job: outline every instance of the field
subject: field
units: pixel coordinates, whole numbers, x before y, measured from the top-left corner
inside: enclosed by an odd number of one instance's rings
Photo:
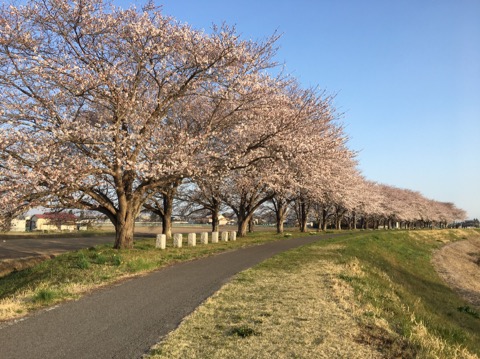
[[[469,298],[463,298],[444,281],[434,268],[433,259],[446,244],[467,240],[478,245],[480,238],[480,231],[443,230],[439,231],[426,231],[362,232],[345,237],[323,241],[284,253],[240,274],[194,312],[173,332],[152,349],[151,358],[330,358],[335,357],[372,358],[478,358],[480,354],[480,308]],[[468,253],[463,260],[467,267],[473,263],[475,272],[463,273],[466,283],[471,275],[478,275],[480,252]]]

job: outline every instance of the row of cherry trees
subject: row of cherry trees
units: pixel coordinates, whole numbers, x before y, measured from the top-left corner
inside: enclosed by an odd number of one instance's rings
[[[102,0],[32,0],[26,6],[3,5],[0,10],[0,185],[0,224],[7,225],[10,219],[32,207],[75,208],[100,212],[110,219],[116,230],[115,248],[130,248],[133,244],[134,222],[141,210],[149,210],[162,216],[165,234],[171,236],[171,217],[175,198],[179,196],[210,210],[215,219],[223,203],[228,205],[238,218],[240,236],[245,234],[247,225],[258,208],[271,201],[277,212],[279,232],[290,204],[295,203],[303,229],[314,208],[338,219],[363,215],[366,220],[422,218],[426,221],[451,218],[442,210],[452,205],[438,206],[438,214],[420,214],[420,209],[433,206],[419,204],[414,214],[400,192],[391,189],[398,201],[390,202],[388,193],[383,196],[381,186],[368,184],[357,171],[353,152],[347,149],[345,135],[327,95],[314,89],[303,89],[289,76],[273,75],[276,36],[262,42],[243,41],[232,28],[223,26],[208,33],[196,30],[167,16],[151,5],[141,9],[121,10]],[[188,190],[177,191],[186,182]],[[368,189],[372,196],[363,196]]]
[[[385,228],[427,228],[436,227],[443,228],[455,221],[461,220],[466,217],[466,212],[458,208],[452,203],[445,203],[426,198],[418,192],[368,181],[359,176],[354,179],[355,183],[344,192],[335,192],[335,196],[330,195],[322,198],[310,198],[309,207],[311,214],[320,228],[325,230],[328,225],[337,229],[346,228],[352,229],[363,228],[377,228],[381,226]]]
[[[406,189],[402,189],[365,180],[356,170],[351,160],[346,160],[337,168],[337,172],[331,171],[322,184],[321,178],[318,183],[306,181],[300,183],[284,182],[279,185],[278,178],[270,169],[258,168],[253,171],[236,171],[218,183],[210,182],[189,184],[179,191],[178,200],[178,207],[186,206],[189,213],[204,210],[208,210],[214,220],[222,209],[233,211],[238,221],[238,234],[245,234],[248,225],[256,213],[268,211],[274,214],[278,233],[282,233],[284,222],[293,216],[302,231],[307,231],[307,222],[314,221],[319,229],[325,230],[329,228],[341,229],[376,228],[430,228],[435,227],[444,228],[451,223],[465,218],[467,214],[452,203],[440,202],[426,198],[418,192]],[[300,173],[290,172],[283,179],[289,181],[296,175],[308,173],[303,169]],[[218,221],[212,220],[212,231],[218,231]]]

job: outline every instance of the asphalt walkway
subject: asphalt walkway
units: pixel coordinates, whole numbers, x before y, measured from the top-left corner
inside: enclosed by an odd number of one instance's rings
[[[75,302],[69,302],[51,309],[42,311],[23,320],[0,325],[0,358],[52,358],[140,358],[162,337],[178,326],[182,319],[216,291],[234,275],[278,253],[323,239],[331,237],[335,235],[321,235],[277,241],[227,252],[206,258],[179,264],[166,268],[142,277],[129,280],[120,284],[96,291]]]

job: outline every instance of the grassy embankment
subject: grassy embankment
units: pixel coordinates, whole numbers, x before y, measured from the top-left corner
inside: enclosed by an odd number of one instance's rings
[[[193,247],[186,247],[186,235],[184,235],[184,248],[173,248],[170,240],[165,251],[155,249],[155,239],[142,239],[135,242],[134,249],[118,251],[111,248],[112,244],[95,246],[91,248],[59,255],[52,259],[46,260],[27,269],[12,273],[0,278],[0,320],[6,320],[21,317],[34,310],[47,307],[63,301],[77,299],[92,290],[132,276],[137,276],[175,263],[190,260],[233,249],[250,245],[254,245],[285,238],[270,232],[256,232],[251,234],[246,238],[239,238],[234,242],[220,242],[216,244],[200,245]],[[296,232],[296,236],[302,235]]]
[[[378,357],[397,358],[478,358],[480,354],[480,308],[474,308],[463,300],[440,279],[431,263],[432,253],[446,243],[468,238],[480,238],[480,231],[443,230],[439,231],[424,231],[366,232],[319,242],[278,255],[249,270],[243,272],[202,305],[173,332],[152,350],[152,358],[329,358],[333,357],[370,358]]]

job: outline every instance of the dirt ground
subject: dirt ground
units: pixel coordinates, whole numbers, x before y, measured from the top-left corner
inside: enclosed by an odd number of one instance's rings
[[[432,261],[435,268],[441,277],[445,280],[447,284],[460,294],[463,298],[476,307],[480,308],[480,238],[469,238],[471,239],[451,243],[443,247],[434,254]]]

